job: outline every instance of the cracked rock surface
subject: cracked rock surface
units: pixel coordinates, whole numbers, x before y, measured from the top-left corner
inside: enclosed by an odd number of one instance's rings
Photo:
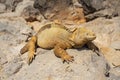
[[[65,0],[65,2],[58,2],[60,1],[54,0],[49,2],[49,0],[35,0],[36,1],[34,4],[34,0],[10,0],[12,2],[8,3],[10,1],[8,0],[0,0],[0,46],[1,44],[0,51],[0,80],[120,80],[120,22],[119,9],[116,11],[110,11],[115,7],[111,8],[112,4],[116,4],[115,8],[117,6],[116,10],[120,6],[115,3],[118,1],[116,0],[115,0],[108,5],[107,4],[104,6],[100,6],[99,2],[103,2],[104,1],[109,2],[109,0],[100,0],[97,4],[93,1],[98,1],[96,0],[92,0],[92,4],[89,2],[86,2],[90,0]],[[92,7],[90,8],[95,8],[96,5],[99,4],[94,11],[96,12],[94,13],[88,14],[89,12],[85,15],[89,20],[90,21],[82,24],[68,24],[70,25],[65,24],[67,28],[79,27],[84,26],[92,30],[96,33],[97,38],[93,41],[98,47],[100,50],[100,56],[99,56],[94,52],[84,47],[80,49],[66,49],[69,54],[74,56],[75,61],[72,63],[66,64],[68,63],[63,63],[61,59],[56,57],[53,52],[53,50],[47,50],[39,48],[37,48],[36,52],[36,56],[32,63],[29,66],[27,63],[27,56],[28,58],[27,51],[24,55],[20,55],[20,49],[25,45],[27,40],[29,40],[29,36],[34,35],[39,29],[43,25],[51,21],[44,18],[46,17],[46,14],[53,12],[49,12],[53,7],[57,10],[59,7],[55,8],[57,4],[54,6],[55,2],[60,3],[59,4],[63,3],[64,7],[69,7],[73,2],[73,6],[83,6],[83,8],[88,8],[84,6],[87,4]],[[37,8],[34,7],[34,5],[37,1],[39,2]],[[46,11],[41,13],[40,11],[46,9],[44,10]],[[82,1],[85,3],[84,5],[80,2]],[[42,8],[42,10],[40,6],[44,6]],[[8,6],[12,6],[10,7],[8,9]],[[43,13],[45,14],[45,16],[44,17]],[[86,10],[90,10],[92,9],[88,9]],[[117,13],[118,15],[115,14]]]

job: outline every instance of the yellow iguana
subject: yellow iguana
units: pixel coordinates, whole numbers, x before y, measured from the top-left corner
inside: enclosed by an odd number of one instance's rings
[[[44,25],[38,32],[36,35],[31,37],[31,38],[25,46],[21,49],[20,53],[22,54],[28,51],[28,63],[31,63],[34,57],[35,50],[36,46],[38,46],[45,49],[54,49],[54,54],[58,57],[62,59],[64,61],[68,62],[72,62],[74,60],[72,55],[71,57],[66,51],[66,49],[73,48],[80,48],[84,46],[86,44],[90,47],[92,43],[91,41],[93,41],[96,37],[95,33],[83,27],[79,28],[74,29],[76,30],[71,31],[68,29],[63,25],[55,23],[51,23],[51,24]],[[94,48],[93,45],[92,48]]]

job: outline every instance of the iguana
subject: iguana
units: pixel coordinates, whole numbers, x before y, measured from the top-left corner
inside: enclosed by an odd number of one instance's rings
[[[33,60],[36,46],[38,46],[45,49],[54,49],[54,54],[58,57],[62,59],[64,61],[69,62],[67,63],[74,61],[73,56],[69,55],[66,51],[66,49],[73,48],[80,48],[84,46],[86,44],[91,45],[92,42],[90,41],[93,41],[96,37],[95,33],[85,28],[86,27],[77,28],[73,30],[72,31],[65,27],[64,25],[56,23],[49,23],[51,24],[47,24],[42,27],[35,36],[32,36],[31,38],[25,46],[21,49],[20,53],[22,54],[28,51],[28,63],[30,64],[32,61]]]

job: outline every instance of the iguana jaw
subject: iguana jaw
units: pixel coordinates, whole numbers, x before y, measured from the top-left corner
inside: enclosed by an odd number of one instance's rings
[[[85,28],[79,28],[77,29],[70,35],[69,39],[73,42],[74,42],[75,45],[81,45],[81,46],[85,44],[90,41],[93,41],[96,37],[95,33]]]
[[[96,38],[96,36],[94,35],[92,36],[88,36],[85,38],[89,41],[95,40]]]

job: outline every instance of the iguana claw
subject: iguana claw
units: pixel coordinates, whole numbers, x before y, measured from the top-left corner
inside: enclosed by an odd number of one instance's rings
[[[73,62],[74,61],[74,57],[72,56],[67,55],[62,58],[64,64],[64,62],[70,63],[68,62]]]

